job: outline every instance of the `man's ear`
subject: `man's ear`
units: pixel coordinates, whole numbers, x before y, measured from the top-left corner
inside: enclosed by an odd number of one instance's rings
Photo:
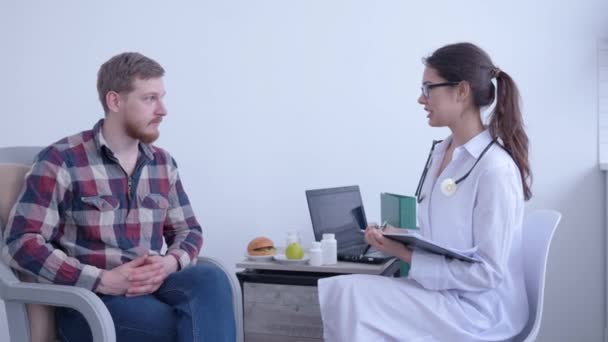
[[[120,108],[122,100],[121,95],[114,91],[110,91],[106,93],[105,100],[109,111],[114,112],[118,112]]]

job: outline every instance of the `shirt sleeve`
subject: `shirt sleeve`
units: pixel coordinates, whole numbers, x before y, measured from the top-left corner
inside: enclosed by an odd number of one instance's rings
[[[443,256],[417,250],[413,252],[409,277],[417,281],[425,288],[435,290],[447,290],[454,289],[466,291],[483,291],[495,288],[501,284],[508,269],[508,262],[515,230],[521,228],[523,213],[523,194],[519,174],[515,166],[502,166],[485,171],[479,179],[477,196],[472,216],[473,242],[477,251],[475,256],[482,261],[473,263],[452,259],[448,259]]]
[[[2,250],[2,257],[10,266],[18,270],[33,275],[39,282],[79,286],[93,291],[100,281],[101,269],[93,266],[80,263],[77,259],[70,257],[63,251],[54,247],[52,241],[60,235],[59,231],[63,223],[62,214],[69,205],[70,191],[70,177],[64,166],[62,155],[56,150],[50,149],[41,153],[39,159],[26,176],[24,186],[8,218],[4,239],[5,244]]]
[[[166,220],[165,220],[163,233],[168,246],[167,253],[174,256],[178,260],[179,268],[182,269],[194,263],[197,259],[203,242],[202,233],[202,229],[195,217],[188,198],[183,188],[174,159],[172,161],[173,167],[171,173],[171,187],[169,193],[169,206]]]

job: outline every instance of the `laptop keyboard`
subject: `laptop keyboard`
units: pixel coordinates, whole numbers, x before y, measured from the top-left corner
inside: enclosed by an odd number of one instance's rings
[[[367,246],[363,245],[361,246],[353,246],[348,248],[342,249],[338,252],[338,260],[343,261],[363,263],[376,264],[380,264],[385,262],[388,258],[384,257],[380,257],[364,256],[363,254]]]
[[[366,247],[365,245],[361,246],[353,246],[348,248],[342,249],[339,252],[339,254],[346,255],[354,255],[358,256],[362,255],[365,251]]]
[[[382,258],[366,256],[358,255],[346,255],[338,254],[338,255],[337,259],[341,261],[353,262],[360,263],[377,264],[381,264],[388,260],[388,258]]]

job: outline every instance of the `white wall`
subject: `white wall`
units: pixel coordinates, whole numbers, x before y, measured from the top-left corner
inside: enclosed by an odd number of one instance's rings
[[[102,114],[95,88],[96,71],[102,62],[122,51],[139,51],[159,61],[167,69],[166,83],[170,113],[163,123],[159,145],[171,151],[179,163],[182,177],[205,233],[204,255],[217,256],[230,266],[242,258],[247,241],[261,233],[281,242],[287,229],[299,229],[308,245],[312,236],[304,189],[360,184],[369,219],[379,219],[379,192],[413,193],[432,138],[443,138],[447,130],[427,128],[424,110],[416,103],[423,68],[420,59],[445,43],[471,40],[486,49],[501,68],[512,75],[520,86],[530,141],[535,196],[527,208],[554,207],[564,214],[550,256],[545,317],[539,341],[602,341],[604,322],[605,259],[604,185],[598,166],[597,68],[596,37],[608,35],[608,4],[600,0],[573,1],[559,6],[553,1],[438,1],[432,2],[340,0],[312,1],[260,0],[187,2],[150,1],[1,1],[0,6],[0,63],[2,67],[0,145],[46,145],[61,137],[91,127]]]
[[[599,152],[599,157],[600,167],[603,171],[608,169],[608,35],[602,39],[598,39],[598,114]]]

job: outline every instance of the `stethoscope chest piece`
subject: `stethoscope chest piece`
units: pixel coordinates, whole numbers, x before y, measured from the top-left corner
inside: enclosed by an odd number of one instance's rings
[[[440,187],[441,191],[445,196],[449,197],[453,195],[456,192],[457,188],[457,183],[451,178],[445,178],[441,183]]]

